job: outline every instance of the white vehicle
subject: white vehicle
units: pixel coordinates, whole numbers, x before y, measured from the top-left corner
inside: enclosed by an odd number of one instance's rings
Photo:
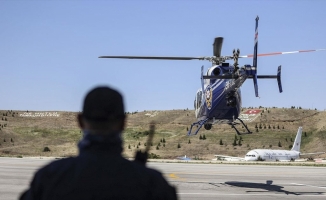
[[[299,127],[298,131],[291,150],[284,150],[262,149],[255,149],[248,152],[245,156],[245,158],[227,156],[223,155],[215,155],[216,158],[212,160],[216,160],[235,161],[244,161],[242,160],[249,161],[294,161],[300,158],[300,156],[305,156],[321,154],[325,153],[326,152],[308,153],[302,154],[301,155],[300,150],[302,131],[302,127]]]

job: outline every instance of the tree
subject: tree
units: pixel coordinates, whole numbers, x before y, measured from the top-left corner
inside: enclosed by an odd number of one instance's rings
[[[239,140],[238,145],[241,146],[242,146],[241,140]]]
[[[157,145],[156,150],[159,150],[159,146],[158,147]]]
[[[203,134],[203,138],[201,139],[206,140],[206,138],[205,134]]]
[[[262,125],[260,123],[259,128],[260,129],[262,129]]]
[[[271,129],[271,127],[272,126],[268,125],[268,129]]]
[[[51,151],[49,147],[44,147],[43,152],[47,152]]]
[[[181,148],[181,146],[179,142],[177,148]]]
[[[164,137],[163,139],[163,143],[165,143],[166,142]]]
[[[138,145],[140,146],[141,144],[139,141]]]
[[[191,144],[191,142],[189,138],[188,144]]]
[[[259,129],[257,127],[256,132],[259,132]]]
[[[277,129],[280,129],[279,125],[278,124]]]
[[[233,146],[236,146],[237,144],[236,139],[234,139]]]
[[[279,140],[278,146],[281,147],[282,147],[281,142]]]
[[[130,143],[128,146],[128,149],[131,149]]]
[[[221,138],[220,141],[220,145],[223,145],[223,142]]]
[[[203,139],[201,135],[200,135],[199,139],[202,140]]]
[[[289,149],[290,149],[294,146],[292,145],[293,144],[289,145]]]
[[[12,138],[11,137],[11,142],[14,142]]]
[[[234,139],[236,142],[238,139],[236,133]]]
[[[163,147],[165,147],[165,143],[163,143]]]
[[[307,133],[305,131],[304,133],[304,137],[307,137]]]
[[[256,123],[255,128],[258,128],[258,125]]]
[[[186,130],[188,131],[189,130],[187,126]]]
[[[159,141],[163,143],[163,139],[162,139]]]

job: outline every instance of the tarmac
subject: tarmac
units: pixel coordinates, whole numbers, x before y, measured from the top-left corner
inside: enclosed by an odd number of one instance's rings
[[[167,179],[169,183],[177,188],[178,196],[180,200],[191,199],[243,199],[241,200],[250,199],[326,199],[326,167],[321,165],[313,166],[302,166],[286,165],[282,163],[278,165],[265,165],[268,163],[257,163],[259,164],[241,162],[235,163],[204,161],[198,161],[156,160],[148,163],[148,167],[154,168],[162,172]],[[27,189],[33,175],[40,167],[56,159],[52,158],[12,158],[0,157],[0,200],[12,200],[17,199],[22,192]]]

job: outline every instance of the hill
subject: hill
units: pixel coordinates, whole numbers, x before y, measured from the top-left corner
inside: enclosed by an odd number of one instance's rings
[[[212,129],[207,132],[203,127],[197,136],[187,136],[187,132],[192,122],[196,121],[193,110],[146,111],[139,112],[127,113],[127,126],[123,135],[124,141],[124,155],[132,158],[136,151],[145,148],[146,142],[148,131],[148,124],[152,121],[156,121],[156,131],[151,150],[151,152],[163,158],[173,158],[186,155],[189,157],[203,159],[212,159],[215,154],[221,154],[235,156],[244,156],[249,150],[257,148],[289,149],[292,144],[299,126],[303,126],[303,132],[301,152],[309,152],[326,151],[326,111],[307,110],[295,108],[262,108],[250,109],[243,109],[242,114],[242,119],[245,120],[248,127],[253,133],[248,135],[236,136],[235,131],[228,125],[214,125]],[[76,117],[77,113],[73,112],[37,111],[2,111],[0,113],[0,156],[67,156],[76,155],[78,151],[76,146],[81,137],[81,132],[77,125]],[[241,132],[245,129],[240,125],[236,125]],[[198,138],[205,136],[205,140]],[[253,110],[257,113],[251,114]]]

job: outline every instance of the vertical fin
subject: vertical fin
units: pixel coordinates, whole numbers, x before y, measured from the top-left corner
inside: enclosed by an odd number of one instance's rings
[[[301,139],[302,133],[302,127],[299,127],[296,137],[294,141],[293,146],[291,150],[292,151],[296,151],[300,152]]]
[[[278,68],[277,75],[277,80],[280,94],[281,93],[283,92],[282,88],[281,79],[281,64]]]
[[[257,15],[256,20],[255,33],[254,44],[254,48],[253,63],[253,67],[257,73],[257,59],[258,43],[258,22],[259,18]],[[255,92],[256,97],[258,97],[259,96],[258,91],[257,75],[258,74],[254,75],[253,80]]]

